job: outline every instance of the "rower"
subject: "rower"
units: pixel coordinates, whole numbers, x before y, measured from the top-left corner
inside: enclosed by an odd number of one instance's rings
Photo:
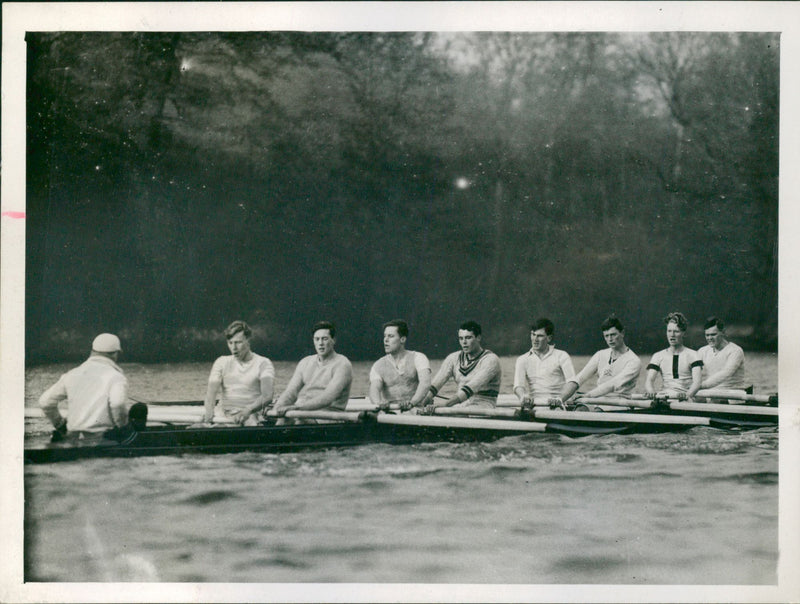
[[[713,316],[708,318],[704,326],[704,334],[708,344],[698,349],[698,354],[703,363],[703,376],[701,389],[708,389],[715,388],[748,391],[745,380],[744,353],[741,347],[727,339],[723,321],[717,317]],[[752,393],[751,387],[748,393]]]
[[[289,409],[308,410],[325,410],[344,411],[348,402],[352,380],[352,365],[346,357],[335,352],[335,343],[336,329],[333,323],[323,321],[314,325],[312,331],[316,354],[301,359],[285,391],[282,393],[272,411],[279,417],[278,425],[293,423],[316,423],[316,420],[294,420],[282,417]]]
[[[597,385],[583,396],[594,398],[612,394],[618,397],[629,398],[637,383],[641,368],[641,359],[625,344],[625,330],[621,320],[612,314],[601,325],[601,330],[608,348],[596,352],[585,366],[576,376],[569,378],[558,397],[550,402],[560,405],[575,395],[579,387],[591,377],[596,375]]]
[[[461,350],[452,353],[446,357],[436,375],[432,380],[429,390],[423,399],[424,413],[431,413],[435,407],[444,406],[462,408],[474,407],[495,408],[501,380],[501,367],[499,359],[496,354],[482,347],[482,328],[476,321],[468,321],[459,326],[458,335]],[[439,391],[451,378],[458,387],[457,393],[444,401],[438,402],[434,400]]]
[[[703,362],[695,351],[684,346],[684,336],[688,326],[688,322],[685,316],[679,312],[671,312],[664,319],[669,347],[654,354],[647,368],[645,387],[646,394],[651,397],[672,396],[681,400],[692,399],[701,386]],[[662,377],[662,391],[656,393],[655,380],[659,373]]]
[[[370,372],[370,380],[369,397],[372,403],[385,410],[392,404],[397,404],[402,411],[419,406],[429,390],[431,382],[431,372],[429,360],[423,353],[407,350],[405,346],[409,332],[407,322],[397,319],[383,324],[383,344],[386,355],[374,363]]]
[[[569,355],[565,351],[554,348],[553,341],[555,328],[553,322],[546,318],[540,318],[530,328],[531,349],[516,360],[513,390],[523,407],[529,407],[533,405],[550,405],[550,399],[558,399],[565,387],[567,380],[571,380],[575,375],[573,364]]]
[[[221,393],[218,409],[222,417],[233,419],[238,425],[255,425],[259,422],[257,414],[272,402],[275,372],[272,362],[267,358],[252,352],[250,341],[253,332],[245,321],[235,320],[225,329],[224,335],[231,354],[217,358],[213,365],[209,376],[206,396],[204,402],[205,410],[203,424],[213,424],[217,395]]]
[[[93,340],[90,356],[84,363],[61,376],[59,380],[39,397],[39,405],[54,427],[53,440],[60,440],[69,433],[81,437],[85,434],[95,434],[126,425],[128,420],[127,389],[127,380],[117,361],[122,351],[119,338],[114,334],[102,333]],[[67,416],[63,418],[57,406],[65,399],[68,403]]]

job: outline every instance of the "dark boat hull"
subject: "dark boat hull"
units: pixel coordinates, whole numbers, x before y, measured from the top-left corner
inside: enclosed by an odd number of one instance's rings
[[[253,451],[276,453],[313,449],[356,446],[373,443],[405,445],[429,442],[481,442],[492,441],[508,436],[516,436],[531,433],[526,431],[434,426],[390,425],[369,421],[365,422],[286,426],[267,425],[248,427],[190,428],[156,427],[137,433],[134,439],[124,444],[98,437],[67,441],[24,450],[24,458],[27,463],[51,463],[96,458],[195,454],[220,454]],[[576,436],[632,432],[632,427],[609,423],[590,426],[549,423],[542,432]],[[681,430],[686,426],[654,426],[647,431]]]
[[[591,435],[671,432],[687,430],[693,427],[693,422],[668,423],[685,415],[673,412],[655,417],[651,410],[638,410],[635,415],[620,413],[595,413],[539,411],[548,416],[534,422],[468,419],[468,427],[458,424],[464,419],[436,418],[413,418],[400,416],[378,417],[366,415],[359,421],[281,426],[271,424],[249,427],[235,427],[229,426],[201,428],[173,427],[150,427],[134,434],[123,443],[98,436],[71,440],[25,449],[24,458],[27,463],[50,463],[95,458],[195,454],[217,454],[256,451],[275,453],[314,449],[355,446],[372,443],[403,445],[431,442],[493,441],[504,437],[527,434],[533,431],[577,437]],[[752,429],[777,426],[777,417],[722,415],[715,414],[698,425],[724,429]],[[686,414],[688,420],[699,420]]]
[[[485,429],[463,429],[453,428],[387,425],[369,422],[310,425],[197,428],[150,428],[137,434],[131,442],[124,444],[98,438],[52,444],[39,448],[25,449],[25,461],[31,463],[49,463],[101,457],[132,457],[199,453],[214,454],[253,451],[277,453],[301,450],[353,446],[374,443],[383,443],[400,445],[427,442],[491,441],[506,436],[526,433]]]

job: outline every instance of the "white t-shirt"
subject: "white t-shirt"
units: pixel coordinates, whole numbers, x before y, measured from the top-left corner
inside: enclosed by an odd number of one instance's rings
[[[232,355],[219,357],[213,364],[208,382],[221,382],[221,401],[223,410],[233,410],[248,406],[261,395],[261,380],[266,377],[275,377],[274,367],[270,360],[265,357],[252,353],[252,358],[245,363],[241,363]]]
[[[568,380],[581,385],[593,375],[597,375],[597,391],[602,386],[614,385],[609,394],[628,398],[636,387],[641,367],[641,359],[630,349],[615,359],[611,360],[611,349],[607,348],[594,354],[588,363],[575,377]],[[586,395],[595,396],[595,392],[590,392]]]
[[[685,347],[679,354],[673,354],[669,348],[655,353],[647,367],[648,370],[653,369],[661,373],[663,382],[663,390],[686,393],[691,387],[692,383],[692,371],[694,367],[703,365],[696,351]]]
[[[374,363],[370,372],[370,383],[379,382],[382,399],[387,402],[408,402],[413,398],[419,384],[419,375],[426,371],[430,371],[430,364],[428,358],[422,353],[411,351],[407,351],[399,363],[395,363],[394,358],[389,353]]]
[[[534,404],[546,404],[550,398],[558,397],[567,381],[575,376],[574,368],[570,357],[565,351],[557,349],[551,344],[546,354],[540,358],[532,349],[516,360],[513,390],[521,387],[534,398]]]
[[[729,342],[720,350],[715,350],[709,344],[698,349],[698,354],[703,363],[703,384],[704,388],[741,389],[746,389],[744,362],[744,353],[742,348],[733,342]]]

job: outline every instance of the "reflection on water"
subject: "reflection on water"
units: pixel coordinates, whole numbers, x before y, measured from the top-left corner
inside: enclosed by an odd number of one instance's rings
[[[579,440],[544,433],[510,437],[492,443],[384,445],[282,454],[190,455],[148,458],[95,460],[25,467],[26,581],[305,582],[739,584],[776,582],[778,434],[773,428],[737,434],[702,427],[675,434],[590,436]],[[165,399],[201,398],[208,366],[190,364],[126,369],[142,396]],[[46,384],[60,369],[45,368],[28,371],[28,386]],[[369,364],[357,364],[357,375],[368,371]],[[31,424],[30,431],[44,431],[42,424]],[[34,401],[41,389],[26,394]]]

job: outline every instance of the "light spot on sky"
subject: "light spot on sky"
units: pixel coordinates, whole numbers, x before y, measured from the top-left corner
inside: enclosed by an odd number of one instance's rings
[[[463,190],[468,188],[471,184],[471,182],[465,177],[459,177],[455,180],[455,184],[456,188],[461,189]]]

